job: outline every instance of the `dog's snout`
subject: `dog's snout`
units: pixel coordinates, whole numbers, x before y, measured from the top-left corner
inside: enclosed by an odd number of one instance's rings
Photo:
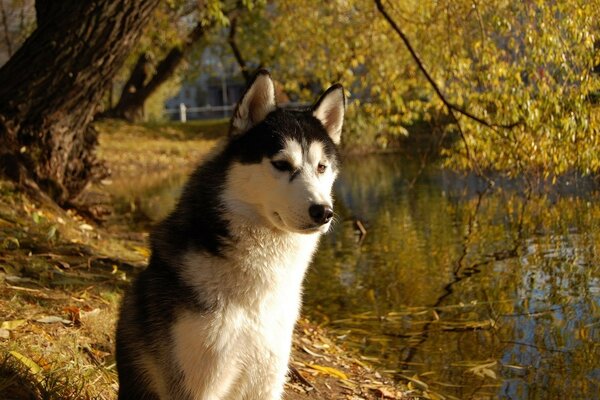
[[[324,224],[329,222],[333,217],[333,209],[329,205],[321,204],[312,204],[309,208],[309,215],[313,221],[319,224]]]

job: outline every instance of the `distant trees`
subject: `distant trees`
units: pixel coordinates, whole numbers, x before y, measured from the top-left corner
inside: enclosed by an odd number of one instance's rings
[[[28,187],[43,190],[62,205],[77,196],[94,177],[103,173],[94,153],[97,133],[89,126],[112,79],[124,62],[158,4],[159,0],[110,0],[99,2],[72,0],[55,1],[49,0],[36,0],[35,5],[37,27],[6,64],[0,68],[0,172]]]
[[[239,2],[232,3],[210,0],[197,1],[185,0],[177,0],[172,2],[162,3],[153,17],[153,23],[147,26],[144,32],[144,44],[139,51],[134,52],[135,59],[129,72],[117,103],[103,114],[104,116],[134,121],[142,119],[144,111],[144,104],[164,83],[173,78],[176,73],[180,71],[180,67],[198,44],[204,40],[211,29],[222,26],[227,23],[227,15],[243,7]]]
[[[184,39],[181,44],[173,46],[163,58],[156,63],[152,63],[152,58],[148,53],[144,52],[139,55],[124,86],[118,101],[116,105],[105,114],[105,116],[123,119],[130,121],[137,121],[143,119],[144,104],[152,94],[172,76],[183,61],[185,56],[196,42],[203,38],[208,28],[199,21],[193,29]]]
[[[206,43],[209,35],[214,35],[227,26],[231,26],[230,32],[234,32],[234,28],[239,15],[251,8],[265,6],[262,0],[233,1],[201,0],[203,1],[178,0],[171,3],[163,3],[154,17],[156,23],[149,26],[144,33],[149,45],[136,54],[136,60],[133,64],[116,105],[102,115],[104,116],[134,121],[143,119],[144,105],[159,87],[182,71],[181,67],[191,55],[201,53],[202,43]],[[242,69],[248,81],[249,73]]]

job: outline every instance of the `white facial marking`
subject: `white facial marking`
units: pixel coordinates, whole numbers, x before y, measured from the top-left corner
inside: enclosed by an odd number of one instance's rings
[[[302,146],[295,140],[291,139],[287,139],[284,144],[283,149],[273,157],[273,160],[283,160],[287,161],[296,169],[300,168],[303,163],[303,155]]]
[[[314,167],[315,172],[319,164],[323,163],[325,165],[329,164],[324,160],[324,151],[322,142],[315,141],[310,144],[308,152],[307,160],[307,164]]]
[[[289,139],[284,142],[284,148],[271,158],[264,158],[260,164],[233,164],[229,171],[227,184],[222,198],[228,210],[253,221],[285,231],[308,233],[326,232],[331,223],[320,224],[311,218],[309,211],[311,205],[323,205],[331,207],[333,203],[331,193],[336,174],[331,161],[327,157],[323,143],[318,141],[311,142],[306,149],[295,140]],[[277,161],[287,161],[293,170],[282,170],[271,164]],[[324,171],[319,172],[319,164],[327,166]]]

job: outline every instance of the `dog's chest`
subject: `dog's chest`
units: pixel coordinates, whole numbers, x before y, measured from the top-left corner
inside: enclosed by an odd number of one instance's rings
[[[191,255],[184,260],[183,276],[196,290],[203,303],[215,305],[208,312],[200,313],[187,312],[178,316],[172,331],[177,362],[184,373],[186,386],[192,392],[209,384],[215,378],[225,394],[232,386],[243,386],[244,374],[254,374],[250,381],[259,381],[272,372],[272,368],[280,371],[286,369],[290,350],[293,327],[298,316],[301,300],[301,287],[305,271],[310,261],[318,240],[316,236],[299,236],[289,240],[253,242],[249,240],[238,243],[233,254],[221,259],[199,255]],[[210,372],[205,369],[206,364],[211,366]],[[256,368],[262,364],[266,369]],[[251,373],[246,369],[252,365]]]
[[[290,353],[291,337],[295,318],[290,317],[293,313],[284,314],[283,307],[271,308],[277,311],[272,315],[261,314],[256,317],[250,315],[246,309],[231,305],[214,313],[201,316],[188,314],[179,320],[175,325],[173,331],[175,358],[183,376],[182,384],[191,399],[204,399],[204,393],[213,392],[220,399],[234,400],[240,397],[235,393],[245,393],[252,390],[253,385],[263,386],[286,369]]]

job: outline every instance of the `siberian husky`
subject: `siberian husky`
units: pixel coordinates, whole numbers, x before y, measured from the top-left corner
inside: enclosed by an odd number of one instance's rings
[[[152,253],[148,267],[141,273],[124,299],[117,330],[117,363],[120,386],[118,399],[205,400],[259,400],[281,398],[290,354],[293,328],[299,313],[303,278],[321,235],[328,230],[333,217],[332,186],[338,171],[338,151],[345,109],[345,96],[340,84],[330,87],[310,109],[289,111],[276,106],[274,85],[268,72],[262,70],[256,76],[237,105],[231,121],[229,138],[191,176],[175,209],[150,236]]]

